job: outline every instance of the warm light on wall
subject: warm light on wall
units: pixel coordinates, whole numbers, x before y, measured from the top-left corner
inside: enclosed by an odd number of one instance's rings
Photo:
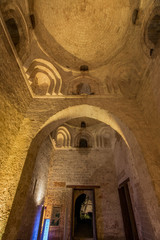
[[[45,190],[45,183],[41,181],[39,181],[37,185],[34,197],[34,199],[37,205],[39,205],[43,203],[44,196]]]

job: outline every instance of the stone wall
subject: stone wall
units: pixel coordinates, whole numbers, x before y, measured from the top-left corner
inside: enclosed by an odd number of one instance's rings
[[[61,208],[61,215],[59,227],[49,227],[53,235],[56,232],[57,239],[68,239],[71,230],[72,200],[72,189],[67,187],[67,185],[97,185],[101,187],[95,190],[96,218],[97,231],[98,239],[107,239],[111,237],[116,239],[120,239],[124,237],[124,233],[119,200],[117,186],[117,181],[112,150],[111,148],[105,149],[80,148],[82,149],[74,148],[66,150],[55,150],[53,156],[48,179],[47,194],[45,201],[46,207],[47,205],[46,218],[51,218],[52,208],[58,206]]]
[[[65,119],[66,121],[75,117],[80,117],[87,116],[104,121],[109,122],[110,124],[114,123],[115,128],[116,118],[115,116],[111,122],[111,114],[109,115],[104,111],[97,107],[93,107],[88,105],[71,107],[67,109],[63,110],[56,114],[51,118],[49,123],[37,136],[32,142],[30,147],[30,142],[36,132],[45,120],[49,118],[56,111],[55,108],[57,107],[61,108],[63,106],[58,105],[56,100],[50,100],[48,105],[46,101],[39,100],[33,104],[34,108],[30,108],[28,115],[27,116],[33,121],[25,123],[25,126],[30,126],[25,128],[19,132],[21,133],[19,140],[23,139],[24,146],[15,152],[14,161],[18,155],[20,160],[21,159],[25,160],[28,149],[29,151],[27,156],[26,163],[22,175],[22,179],[19,185],[20,187],[18,192],[19,196],[15,198],[17,200],[17,204],[15,205],[14,212],[16,211],[16,223],[18,229],[21,219],[21,209],[24,202],[26,198],[25,194],[28,190],[32,176],[33,172],[33,168],[37,153],[40,143],[45,137],[48,134],[57,126],[63,123]],[[158,214],[157,208],[156,201],[154,196],[153,187],[150,182],[150,177],[148,173],[144,175],[143,173],[146,166],[144,162],[143,155],[139,153],[141,152],[137,146],[136,140],[133,142],[132,136],[128,129],[123,127],[125,126],[119,121],[117,121],[124,134],[129,142],[129,145],[136,161],[137,166],[140,166],[137,171],[138,171],[140,184],[147,190],[144,194],[145,201],[149,210],[149,213],[152,218],[152,224],[155,223],[155,218],[157,222],[157,218]],[[141,116],[140,114],[137,122],[131,121],[130,115],[126,117],[126,118],[130,124],[133,123],[132,128],[137,133],[139,129],[139,124],[143,123]],[[64,108],[67,104],[74,104],[69,98],[68,101],[62,100],[61,105],[65,104]],[[12,230],[12,234],[16,231],[14,227],[13,220],[8,227]],[[136,113],[136,109],[134,107],[131,112],[132,114]],[[82,99],[76,99],[76,103],[80,103]],[[139,131],[139,136],[144,133],[142,128],[140,133]],[[148,190],[153,193],[148,196]],[[91,102],[91,99],[88,99],[88,102]],[[146,189],[146,181],[148,186]],[[110,105],[108,101],[108,108]],[[13,216],[15,220],[15,214],[13,215]],[[121,116],[124,116],[124,112]],[[26,130],[24,135],[24,129]],[[144,134],[143,138],[146,136]],[[119,109],[119,113],[121,112]],[[117,107],[118,110],[118,104]],[[125,107],[125,105],[122,106]],[[7,238],[10,239],[10,237]]]
[[[1,194],[0,201],[0,210],[1,214],[0,223],[0,239],[3,231],[11,209],[12,203],[19,179],[20,175],[19,168],[22,170],[23,163],[17,164],[17,162],[14,162],[9,159],[10,155],[12,155],[12,148],[16,141],[19,130],[24,118],[24,115],[29,104],[31,100],[31,96],[27,87],[24,81],[24,78],[17,60],[16,60],[14,51],[11,47],[9,43],[2,24],[0,23],[0,32],[1,36],[0,43],[0,100],[1,104],[0,111],[0,127],[1,131],[0,142],[1,161],[0,176],[1,176],[0,189]],[[25,93],[25,99],[23,98]]]
[[[135,219],[138,233],[139,237],[139,239],[155,239],[154,232],[151,222],[151,221],[146,205],[144,198],[144,194],[147,190],[149,195],[149,185],[147,185],[147,180],[145,188],[143,188],[139,181],[139,177],[135,160],[132,155],[125,143],[121,138],[118,138],[116,144],[115,143],[114,158],[116,167],[116,171],[117,175],[118,185],[122,184],[125,180],[129,179],[128,185],[132,204]],[[143,167],[144,169],[143,175],[144,173],[143,179],[147,179],[145,171],[145,167]],[[139,163],[142,164],[143,166],[143,163]]]
[[[48,174],[50,163],[50,159],[52,159],[53,152],[53,148],[52,143],[49,137],[48,138],[44,140],[36,158],[36,162],[30,186],[28,195],[26,201],[23,214],[21,220],[18,232],[17,238],[20,239],[27,240],[33,238],[34,235],[38,234],[38,218],[40,221],[38,214],[44,203],[44,199],[46,194],[47,182],[48,178]]]
[[[23,72],[22,66],[11,41],[4,26],[2,17],[0,15],[0,31],[1,35],[0,44],[0,79],[0,97],[1,107],[0,111],[1,123],[1,142],[0,147],[2,160],[0,171],[2,192],[0,200],[1,221],[0,226],[2,235],[7,222],[8,222],[4,239],[14,239],[17,234],[24,209],[23,205],[26,200],[33,175],[34,165],[38,150],[40,144],[49,133],[57,126],[60,120],[62,125],[66,120],[80,116],[94,117],[110,125],[118,131],[127,141],[135,160],[137,169],[138,177],[133,186],[140,195],[143,189],[144,201],[140,202],[143,207],[146,203],[147,208],[155,234],[155,239],[160,239],[160,233],[159,227],[160,219],[159,213],[160,191],[159,141],[160,142],[159,121],[160,117],[159,112],[159,53],[158,44],[153,53],[153,57],[149,55],[151,49],[147,48],[144,42],[144,32],[151,13],[156,5],[158,6],[158,0],[153,5],[151,0],[146,1],[141,1],[137,22],[129,30],[130,37],[120,54],[114,57],[111,62],[106,65],[87,73],[88,81],[91,79],[100,84],[104,91],[95,91],[96,95],[68,96],[45,96],[41,97],[33,96],[29,93],[30,86],[27,86],[26,76]],[[36,58],[45,59],[57,67],[57,64],[49,57],[45,55],[38,46],[37,40],[35,40],[29,17],[28,8],[28,0],[25,4],[20,1],[16,0],[12,3],[18,3],[22,10],[21,19],[24,19],[24,27],[28,33],[27,42],[30,47],[25,45],[22,40],[23,50],[25,57],[23,61],[25,71]],[[69,94],[74,86],[71,81],[77,78],[82,78],[81,73],[76,73],[67,67],[68,62],[66,68],[62,70],[61,65],[57,68],[62,76],[63,84],[64,94]],[[143,237],[153,239],[152,234],[148,232],[149,227],[143,218]],[[132,134],[136,137],[137,145],[132,140]],[[71,90],[67,87],[71,84]],[[51,118],[53,123],[49,125]],[[140,189],[136,184],[140,183]],[[102,94],[106,94],[100,96],[96,94]],[[128,176],[133,175],[128,172]],[[139,202],[141,197],[137,197]],[[1,3],[9,2],[6,0]],[[143,51],[145,46],[146,52]],[[136,3],[133,7],[137,7]]]

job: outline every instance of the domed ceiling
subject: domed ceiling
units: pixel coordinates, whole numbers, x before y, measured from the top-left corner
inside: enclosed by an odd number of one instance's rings
[[[34,0],[34,11],[36,23],[35,32],[42,49],[50,56],[54,58],[57,62],[64,66],[67,66],[78,71],[81,65],[88,65],[90,69],[95,68],[104,64],[111,58],[117,54],[119,50],[123,47],[127,39],[126,36],[127,30],[131,21],[131,15],[130,0],[66,0],[68,1],[60,0]]]

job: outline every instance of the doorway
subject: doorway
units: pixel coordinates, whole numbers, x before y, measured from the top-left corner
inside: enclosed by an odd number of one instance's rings
[[[93,189],[87,190],[89,189],[73,189],[73,209],[72,214],[73,212],[72,219],[72,239],[96,239],[96,235],[95,216],[95,206],[94,195],[94,191]]]
[[[133,210],[132,205],[132,204],[129,191],[128,184],[129,179],[128,179],[120,185],[118,189],[119,193],[120,202],[122,213],[123,220],[125,233],[126,239],[127,240],[139,240],[136,224]]]

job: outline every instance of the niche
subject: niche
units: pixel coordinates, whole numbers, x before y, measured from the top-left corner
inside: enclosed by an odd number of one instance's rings
[[[74,142],[74,146],[77,148],[92,148],[93,144],[93,137],[90,133],[86,132],[86,129],[84,129],[76,136],[75,135]],[[83,131],[85,130],[85,132]]]
[[[136,21],[138,17],[138,9],[134,9],[132,16],[132,22],[135,26],[136,22]]]
[[[81,128],[86,128],[86,123],[82,121],[81,124]]]
[[[30,16],[30,20],[32,25],[33,30],[35,27],[35,18],[33,14],[31,14]]]
[[[89,69],[87,65],[81,65],[80,67],[80,71],[88,71]]]
[[[80,95],[91,95],[91,88],[89,84],[87,83],[81,83],[77,85],[77,94]]]
[[[9,33],[13,43],[16,48],[20,41],[20,37],[17,25],[14,19],[15,18],[11,18],[7,20],[5,21],[7,22],[5,22]]]
[[[66,127],[62,126],[58,128],[56,134],[56,147],[60,148],[65,147],[70,147],[71,143],[71,137],[70,133]]]
[[[87,148],[88,147],[88,143],[86,139],[82,138],[79,140],[79,148]]]
[[[148,29],[148,38],[154,45],[158,45],[157,44],[160,38],[160,15],[155,15],[150,22]]]
[[[49,77],[46,73],[40,72],[38,72],[35,74],[34,81],[31,85],[33,92],[38,95],[42,95],[41,96],[49,94],[49,89],[51,82],[50,78]]]
[[[5,5],[1,4],[3,5],[1,9],[3,18],[7,29],[13,44],[15,47],[16,52],[17,50],[18,55],[22,61],[24,63],[28,57],[30,47],[29,44],[29,32],[28,25],[26,21],[26,16],[25,18],[24,13],[18,5],[17,1],[5,1],[6,3]]]

